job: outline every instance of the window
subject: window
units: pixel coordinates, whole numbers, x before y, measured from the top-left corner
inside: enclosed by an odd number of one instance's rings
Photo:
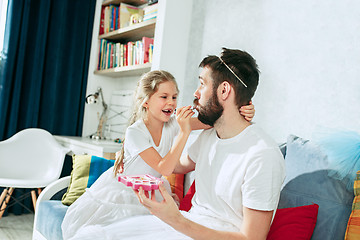
[[[0,3],[0,51],[1,49],[0,61],[2,58],[2,54],[4,39],[5,28],[6,18],[7,12],[8,0],[1,0]]]

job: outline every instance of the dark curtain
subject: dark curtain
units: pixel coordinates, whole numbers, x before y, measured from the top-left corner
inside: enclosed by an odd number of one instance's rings
[[[96,0],[9,0],[4,42],[4,46],[1,57],[0,74],[0,140],[6,139],[23,129],[33,127],[45,129],[55,135],[81,136],[84,110],[84,102],[86,90],[90,50]],[[23,190],[16,190],[15,197],[20,194]],[[14,214],[20,214],[21,208]],[[30,201],[25,203],[30,206]]]

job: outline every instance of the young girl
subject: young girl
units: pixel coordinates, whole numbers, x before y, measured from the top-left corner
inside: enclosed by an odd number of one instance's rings
[[[191,130],[208,127],[192,117],[194,113],[189,105],[176,110],[176,119],[173,115],[177,106],[178,87],[173,76],[165,71],[153,71],[144,75],[138,83],[135,96],[134,110],[126,133],[121,156],[115,161],[115,166],[104,172],[92,186],[68,208],[62,224],[63,239],[78,239],[84,236],[91,236],[92,231],[102,231],[101,227],[125,217],[143,214],[149,214],[148,210],[140,204],[132,189],[119,182],[113,173],[117,176],[123,161],[124,168],[123,175],[149,174],[159,178],[163,175],[166,176],[172,173],[182,153]],[[253,105],[249,105],[245,111],[247,117],[251,119],[253,115]],[[169,185],[165,179],[169,192],[171,192]],[[155,196],[160,200],[160,196]]]

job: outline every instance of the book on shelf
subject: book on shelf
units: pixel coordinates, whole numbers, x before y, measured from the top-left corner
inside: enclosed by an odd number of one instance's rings
[[[99,34],[99,35],[104,34],[104,23],[105,25],[104,20],[105,8],[106,7],[102,6],[100,19]]]
[[[156,18],[157,17],[158,3],[155,4],[146,6],[143,8],[144,14],[143,21],[145,21]]]
[[[127,66],[138,65],[152,62],[153,50],[153,46],[154,38],[144,37],[140,40],[136,41],[130,41],[126,43],[112,42],[105,39],[100,39],[99,42],[98,70]]]
[[[141,7],[134,6],[126,3],[121,3],[118,5],[111,4],[106,6],[102,6],[100,20],[99,35],[111,32],[121,28],[127,27],[137,22],[146,21],[157,17],[158,3]],[[134,20],[134,22],[131,21]]]
[[[153,53],[153,46],[155,45],[151,44],[149,46],[149,63],[152,63]]]
[[[154,41],[154,39],[152,38],[147,37],[143,37],[142,39],[143,47],[143,54],[144,52],[143,56],[144,60],[143,58],[143,63],[151,62],[149,61],[150,57],[149,53],[150,47],[150,45],[153,45]]]

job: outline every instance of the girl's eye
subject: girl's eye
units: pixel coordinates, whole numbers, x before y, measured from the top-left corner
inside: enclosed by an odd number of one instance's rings
[[[172,99],[176,100],[177,98],[175,95]]]
[[[164,96],[162,96],[160,97],[166,99],[168,97]]]

